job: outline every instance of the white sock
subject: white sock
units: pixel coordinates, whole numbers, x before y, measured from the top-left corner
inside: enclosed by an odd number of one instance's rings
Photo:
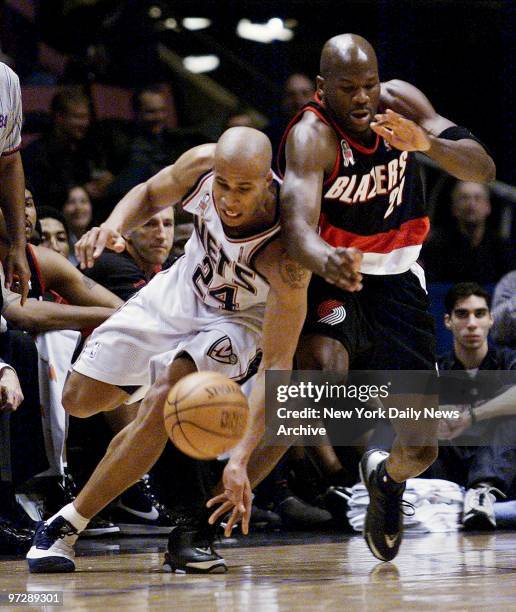
[[[74,526],[78,533],[84,530],[87,526],[90,520],[90,519],[84,517],[76,511],[73,503],[69,503],[54,515],[46,521],[47,524],[59,516],[63,517],[66,520]]]

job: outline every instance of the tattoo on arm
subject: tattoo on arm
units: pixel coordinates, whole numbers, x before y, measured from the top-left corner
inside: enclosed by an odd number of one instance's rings
[[[278,263],[280,275],[283,281],[291,288],[301,288],[305,287],[307,279],[309,275],[309,271],[297,262],[287,257],[284,252]]]
[[[97,284],[97,283],[90,278],[84,275],[83,276],[82,281],[87,288],[88,289],[90,290],[94,288]]]

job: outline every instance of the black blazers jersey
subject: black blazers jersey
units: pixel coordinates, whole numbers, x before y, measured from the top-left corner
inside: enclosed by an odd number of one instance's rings
[[[430,225],[425,210],[423,186],[419,168],[414,153],[398,150],[392,147],[378,135],[371,147],[366,147],[356,142],[343,131],[316,96],[293,119],[287,128],[280,145],[278,160],[280,174],[282,177],[285,169],[285,145],[289,131],[301,118],[305,112],[312,112],[324,123],[331,127],[336,134],[339,144],[335,165],[330,175],[324,180],[319,227],[320,236],[331,246],[356,247],[364,253],[361,271],[367,274],[399,274],[408,271],[417,260]]]

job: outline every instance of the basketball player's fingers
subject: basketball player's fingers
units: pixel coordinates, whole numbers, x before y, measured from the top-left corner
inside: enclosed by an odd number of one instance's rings
[[[393,132],[390,130],[380,125],[371,123],[370,126],[373,131],[384,138],[390,143],[393,137]]]
[[[91,244],[92,238],[97,228],[92,228],[94,229],[88,231],[77,243],[75,249],[76,255],[80,263],[82,270],[87,266],[88,258],[88,251],[92,248]]]
[[[245,487],[243,499],[244,505],[244,511],[242,515],[242,519],[241,530],[244,535],[248,535],[252,508],[252,494],[250,489],[250,485]]]
[[[214,524],[219,519],[230,511],[234,506],[233,502],[227,501],[224,503],[211,514],[208,520],[209,524]]]
[[[241,518],[243,514],[241,505],[240,504],[237,506],[235,506],[228,520],[223,534],[227,537],[231,536],[233,528],[234,528]]]
[[[206,504],[206,507],[209,508],[217,504],[227,501],[227,497],[225,493],[223,493],[209,499]]]
[[[112,242],[110,233],[102,229],[98,232],[92,255],[94,259],[98,258],[105,248],[105,247],[110,245],[108,243]]]

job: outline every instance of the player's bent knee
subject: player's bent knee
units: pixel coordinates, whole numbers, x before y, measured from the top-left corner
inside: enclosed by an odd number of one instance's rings
[[[124,402],[128,395],[120,389],[112,385],[95,380],[73,371],[68,378],[63,390],[62,403],[65,410],[69,415],[80,418],[86,418],[99,412],[111,410]]]

